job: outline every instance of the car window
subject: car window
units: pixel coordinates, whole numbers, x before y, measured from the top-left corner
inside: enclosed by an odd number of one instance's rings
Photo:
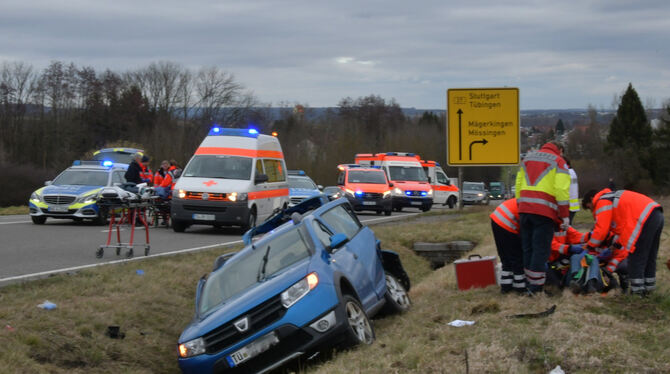
[[[112,185],[116,183],[125,183],[125,178],[122,172],[114,172],[112,176]]]
[[[357,219],[349,212],[344,207],[344,205],[339,205],[322,214],[322,219],[333,229],[334,233],[342,233],[346,235],[348,239],[352,239],[357,234],[361,227]]]
[[[286,180],[284,169],[281,161],[277,160],[264,159],[263,162],[265,170],[265,173],[268,177],[268,182],[280,182]]]
[[[328,229],[323,226],[324,225],[319,222],[320,221],[314,220],[312,224],[316,235],[323,245],[326,246],[330,244],[330,238],[333,234],[328,231]]]
[[[263,165],[261,158],[256,160],[255,175],[264,174]]]
[[[107,171],[79,170],[66,170],[57,177],[52,183],[54,185],[78,185],[101,186],[106,186],[108,181],[109,176]]]
[[[189,177],[218,178],[228,179],[249,180],[251,175],[252,162],[252,158],[246,157],[231,156],[225,155],[196,155],[189,163],[183,173],[184,176]]]
[[[437,178],[437,182],[441,184],[448,184],[448,179],[444,173],[438,172],[436,174]]]
[[[309,178],[305,177],[295,177],[289,176],[288,180],[289,186],[289,188],[305,189],[309,189],[314,190],[318,189],[317,185]]]
[[[339,185],[343,185],[344,183],[345,176],[345,172],[343,171],[341,171],[338,176],[337,184]]]
[[[383,171],[373,171],[365,170],[367,171],[357,170],[350,170],[347,178],[349,183],[356,183],[379,184],[387,184],[387,180]]]

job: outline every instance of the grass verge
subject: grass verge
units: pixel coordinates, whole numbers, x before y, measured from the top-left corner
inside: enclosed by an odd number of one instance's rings
[[[11,215],[28,214],[29,210],[28,206],[9,206],[7,207],[0,207],[0,215]]]
[[[415,305],[407,314],[375,320],[377,339],[374,345],[336,354],[328,361],[307,366],[303,371],[309,373],[422,373],[467,372],[495,372],[546,373],[558,364],[570,372],[668,372],[670,352],[670,296],[670,274],[659,260],[658,281],[660,292],[646,299],[617,295],[586,297],[575,297],[567,292],[556,298],[538,297],[533,299],[500,295],[496,286],[463,292],[457,290],[453,264],[432,272],[428,263],[410,251],[414,241],[471,240],[478,243],[473,253],[495,255],[488,216],[492,208],[478,207],[456,214],[420,216],[406,223],[395,222],[373,227],[385,247],[398,252],[413,282],[411,296]],[[176,339],[192,317],[195,286],[199,277],[210,270],[214,259],[225,250],[221,249],[99,268],[0,288],[0,371],[12,373],[177,373]],[[508,319],[507,315],[545,310],[553,304],[559,305],[551,317],[533,319]],[[104,334],[110,325],[119,325],[126,339],[111,339]],[[453,319],[476,320],[475,326],[457,328],[446,325]],[[662,238],[660,260],[670,256],[667,227]],[[36,307],[46,299],[59,306],[50,312]],[[580,213],[576,221],[589,226],[588,214]]]

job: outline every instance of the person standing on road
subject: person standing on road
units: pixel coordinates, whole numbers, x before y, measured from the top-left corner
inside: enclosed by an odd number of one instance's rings
[[[142,169],[141,174],[141,178],[143,182],[144,183],[148,183],[146,184],[151,185],[153,180],[153,173],[150,168],[149,165],[150,158],[148,156],[144,155],[145,156],[142,156],[140,165]]]
[[[513,198],[501,203],[490,216],[491,220],[492,230],[498,254],[500,258],[502,266],[500,285],[502,294],[514,291],[521,293],[526,289],[520,232],[520,227],[517,200]]]
[[[619,190],[615,192],[607,188],[600,191],[590,190],[584,197],[582,201],[583,208],[591,210],[596,221],[587,244],[587,249],[592,250],[601,245],[611,231],[616,237],[613,246],[618,249],[625,249],[628,253],[628,274],[631,293],[643,295],[648,294],[656,288],[656,264],[661,235],[664,224],[663,207],[650,198],[642,194],[626,190]],[[613,268],[619,264],[618,260],[614,257]]]
[[[570,176],[565,160],[561,157],[562,149],[557,143],[551,142],[543,145],[538,151],[529,152],[523,161],[516,178],[516,196],[519,209],[524,268],[529,296],[543,291],[546,278],[547,261],[550,255],[553,236],[556,226],[561,225],[565,230],[569,225],[569,202]]]
[[[129,165],[124,176],[127,182],[138,184],[142,183],[141,175],[142,171],[141,161],[143,155],[140,153],[136,153],[133,155],[133,159]]]
[[[570,176],[570,183],[569,206],[569,217],[570,225],[572,225],[574,217],[580,209],[579,194],[578,179],[577,175],[575,171],[572,167],[570,161],[565,156],[564,159],[568,167],[568,171]]]

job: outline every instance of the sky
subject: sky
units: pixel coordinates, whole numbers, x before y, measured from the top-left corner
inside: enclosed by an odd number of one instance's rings
[[[24,61],[41,70],[54,60],[118,71],[141,68],[158,61],[171,61],[193,69],[215,65],[230,73],[262,102],[273,105],[298,103],[312,107],[333,107],[343,98],[376,95],[404,106],[422,109],[445,109],[447,88],[519,87],[521,109],[580,109],[591,105],[599,109],[610,109],[631,82],[645,106],[661,107],[670,97],[670,0],[635,1],[623,0],[588,1],[498,0],[447,1],[313,0],[191,0],[187,1],[99,0],[0,0],[0,62]]]

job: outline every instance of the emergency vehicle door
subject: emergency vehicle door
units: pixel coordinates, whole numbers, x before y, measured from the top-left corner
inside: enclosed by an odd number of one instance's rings
[[[268,183],[266,184],[267,208],[267,212],[268,216],[271,215],[274,210],[282,208],[282,204],[287,201],[288,196],[288,186],[286,180],[286,175],[284,166],[282,160],[270,159],[264,159],[263,161],[265,172],[268,177]]]
[[[254,196],[253,202],[251,203],[255,204],[257,211],[257,222],[263,222],[267,216],[268,206],[268,201],[266,192],[268,188],[268,183],[266,182],[255,184],[255,181],[252,188],[254,192],[250,193]],[[256,159],[255,168],[254,181],[257,175],[266,174],[263,165],[262,159]]]
[[[434,182],[435,186],[434,191],[434,203],[439,204],[445,204],[450,194],[450,190],[447,190],[447,186],[449,186],[450,182],[445,173],[440,170],[435,170],[436,178]]]

